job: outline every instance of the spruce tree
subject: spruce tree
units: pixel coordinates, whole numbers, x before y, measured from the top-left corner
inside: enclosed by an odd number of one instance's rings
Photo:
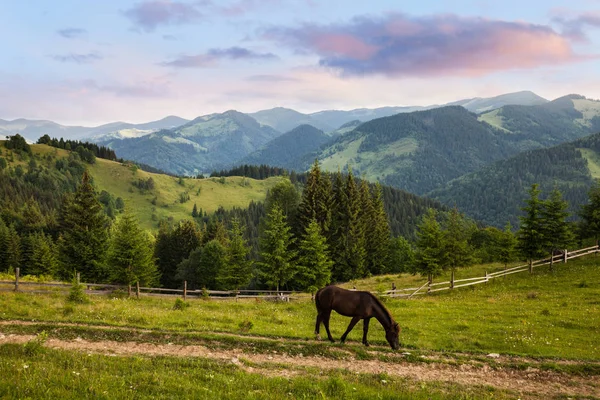
[[[147,286],[152,286],[158,283],[158,272],[153,255],[153,242],[148,234],[140,228],[135,216],[126,211],[116,222],[113,228],[110,243],[109,255],[110,275],[113,281],[127,285],[133,285],[138,281],[140,285]]]
[[[260,242],[260,254],[261,260],[258,264],[260,269],[260,275],[263,281],[269,286],[274,287],[278,290],[289,282],[297,272],[297,268],[293,261],[296,255],[295,251],[291,250],[291,246],[295,241],[289,225],[287,225],[283,212],[279,206],[275,205],[266,217],[265,227],[261,233]]]
[[[512,227],[509,220],[503,231],[497,244],[498,246],[498,260],[503,263],[506,269],[508,263],[514,259],[515,253],[515,249],[517,244],[517,240],[512,231]]]
[[[472,256],[471,258],[472,249],[468,242],[468,233],[466,224],[463,215],[455,208],[453,208],[448,215],[447,226],[444,232],[445,261],[444,265],[454,271],[459,267],[470,265],[473,261]]]
[[[388,272],[389,268],[389,256],[391,235],[391,231],[387,214],[385,210],[381,185],[377,184],[371,194],[368,188],[368,185],[364,179],[361,184],[361,191],[363,199],[363,213],[367,216],[364,227],[365,231],[366,261],[366,268],[372,274],[380,274]]]
[[[342,224],[342,234],[343,252],[340,261],[340,274],[337,278],[344,281],[348,281],[352,279],[365,277],[368,273],[365,263],[366,259],[365,236],[365,227],[361,222],[361,199],[359,190],[351,171],[349,169],[344,189],[346,194],[345,208],[343,211]]]
[[[3,262],[3,270],[8,273],[13,273],[16,267],[21,267],[22,241],[13,224],[6,230],[4,237],[4,243],[1,249],[4,252],[0,256]]]
[[[518,240],[517,246],[522,255],[527,259],[530,265],[533,260],[544,256],[544,249],[546,246],[544,230],[544,221],[542,215],[543,207],[543,203],[539,198],[540,191],[537,184],[533,184],[528,192],[530,197],[525,201],[526,205],[521,208],[526,214],[519,217],[521,222],[519,230],[517,234]]]
[[[317,221],[313,220],[308,226],[304,235],[299,244],[298,262],[298,274],[295,279],[301,289],[320,288],[330,283],[331,277],[331,270],[333,263],[328,254],[328,248],[325,237],[321,233],[321,229]]]
[[[568,206],[567,202],[562,199],[562,195],[558,188],[555,186],[547,200],[543,202],[543,207],[541,213],[543,224],[544,241],[551,257],[556,249],[566,249],[575,242],[575,237],[567,220],[569,214],[567,210]]]
[[[71,199],[66,199],[62,210],[61,221],[62,240],[60,242],[61,277],[68,280],[75,271],[80,272],[82,281],[97,283],[107,282],[108,272],[105,265],[108,243],[108,220],[104,213],[102,205],[98,200],[89,175],[85,170],[81,183]]]
[[[600,235],[600,184],[597,180],[587,194],[589,199],[588,203],[582,206],[579,214],[582,219],[581,224],[581,230],[586,237],[593,237],[597,246]]]
[[[43,275],[56,276],[58,272],[58,252],[56,247],[50,236],[46,235],[42,232],[36,232],[29,235],[29,244],[31,247],[30,255],[26,265],[27,269],[27,274],[36,275]]]
[[[389,240],[388,259],[386,263],[387,269],[383,272],[388,273],[397,273],[408,272],[414,270],[415,256],[415,251],[413,247],[407,239],[401,236]]]
[[[419,273],[423,276],[427,276],[430,282],[433,278],[440,275],[445,262],[445,252],[444,235],[440,225],[437,220],[437,212],[433,209],[428,209],[417,227],[417,241],[416,245],[417,249],[415,256],[415,272]]]
[[[176,277],[177,271],[177,266],[185,259],[189,257],[191,252],[198,248],[202,242],[202,234],[195,222],[188,220],[181,221],[173,230],[164,224],[160,226],[156,246],[155,255],[159,269],[161,285],[168,288],[175,288],[179,286],[180,282]]]
[[[300,203],[298,207],[298,217],[297,232],[299,236],[303,235],[311,221],[316,220],[320,227],[322,233],[325,237],[329,237],[332,215],[332,189],[331,181],[327,175],[322,173],[317,159],[314,163],[308,174],[306,182],[304,186]]]
[[[192,212],[191,216],[194,218],[197,218],[198,216],[198,211],[196,203],[194,203]]]
[[[249,257],[250,249],[246,241],[243,236],[243,230],[237,218],[232,218],[231,227],[229,231],[229,242],[226,251],[226,263],[218,274],[217,279],[221,286],[227,289],[238,289],[247,285],[252,277],[252,263]]]
[[[227,254],[225,246],[217,240],[211,240],[202,247],[199,247],[190,253],[189,257],[182,261],[177,267],[177,279],[183,281],[187,281],[188,287],[196,289],[205,288],[213,290],[221,288],[217,279],[220,272],[225,267],[227,260]]]
[[[333,175],[331,205],[331,219],[330,230],[326,234],[330,251],[331,257],[334,262],[332,273],[332,280],[337,283],[343,279],[342,261],[344,257],[345,241],[346,219],[345,212],[347,200],[343,179],[341,172],[339,170]]]

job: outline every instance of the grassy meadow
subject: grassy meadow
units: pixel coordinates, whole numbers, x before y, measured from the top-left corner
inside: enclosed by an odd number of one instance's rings
[[[95,164],[87,165],[98,193],[104,190],[112,194],[115,198],[120,197],[124,200],[126,207],[137,217],[143,229],[155,229],[160,219],[171,218],[175,221],[190,218],[194,204],[200,209],[210,214],[221,206],[228,210],[234,207],[246,208],[251,201],[264,201],[268,190],[281,180],[280,176],[262,180],[240,177],[212,178],[201,179],[185,178],[181,179],[166,175],[146,172],[130,165],[98,158]],[[67,158],[70,152],[45,145],[35,144],[31,146],[33,154],[39,158],[51,155],[57,158]],[[146,191],[136,188],[132,183],[141,179],[146,180],[151,177],[154,181],[155,189]],[[10,165],[27,167],[27,161],[15,156]],[[180,195],[188,195],[190,199],[180,203]],[[11,150],[3,149],[6,154]]]

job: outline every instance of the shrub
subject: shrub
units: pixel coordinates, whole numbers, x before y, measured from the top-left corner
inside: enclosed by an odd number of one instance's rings
[[[34,356],[42,353],[45,351],[44,344],[47,340],[48,336],[47,332],[42,331],[33,339],[24,344],[24,351],[26,355],[30,356]]]
[[[73,279],[73,282],[67,298],[67,301],[74,303],[82,304],[86,304],[90,302],[88,297],[85,292],[85,286],[81,284],[77,283],[76,279]]]
[[[189,303],[187,303],[180,298],[177,298],[173,307],[173,310],[178,310],[182,311],[189,307]]]

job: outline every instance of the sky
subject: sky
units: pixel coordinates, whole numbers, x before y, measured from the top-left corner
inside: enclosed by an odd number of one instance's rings
[[[600,0],[517,0],[410,1],[388,0],[228,0],[153,0],[143,1],[107,0],[0,0],[0,119],[48,119],[62,124],[91,126],[116,121],[139,123],[174,115],[190,119],[202,115],[234,109],[247,113],[275,107],[288,107],[306,113],[324,110],[441,104],[465,98],[489,97],[528,89],[549,100],[573,93],[600,100]]]

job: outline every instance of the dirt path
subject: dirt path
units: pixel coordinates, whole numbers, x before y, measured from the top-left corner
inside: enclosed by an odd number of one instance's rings
[[[523,397],[546,398],[561,395],[565,397],[578,396],[600,397],[600,383],[596,377],[582,377],[535,369],[521,370],[464,364],[456,366],[445,363],[421,363],[397,362],[389,363],[376,360],[358,360],[354,359],[336,360],[315,356],[292,356],[274,353],[266,354],[247,354],[238,349],[230,350],[215,350],[199,345],[182,345],[105,341],[89,341],[78,338],[73,340],[48,339],[45,345],[51,348],[70,350],[92,353],[118,355],[145,355],[150,356],[159,355],[179,357],[200,357],[230,362],[249,372],[273,376],[293,376],[307,373],[306,366],[325,370],[340,369],[358,373],[385,373],[389,375],[408,378],[418,381],[433,381],[450,382],[465,385],[486,385],[519,393]],[[0,334],[0,343],[25,343],[35,337],[30,335]],[[250,367],[245,364],[246,359],[257,367]],[[290,368],[276,368],[285,364]]]

